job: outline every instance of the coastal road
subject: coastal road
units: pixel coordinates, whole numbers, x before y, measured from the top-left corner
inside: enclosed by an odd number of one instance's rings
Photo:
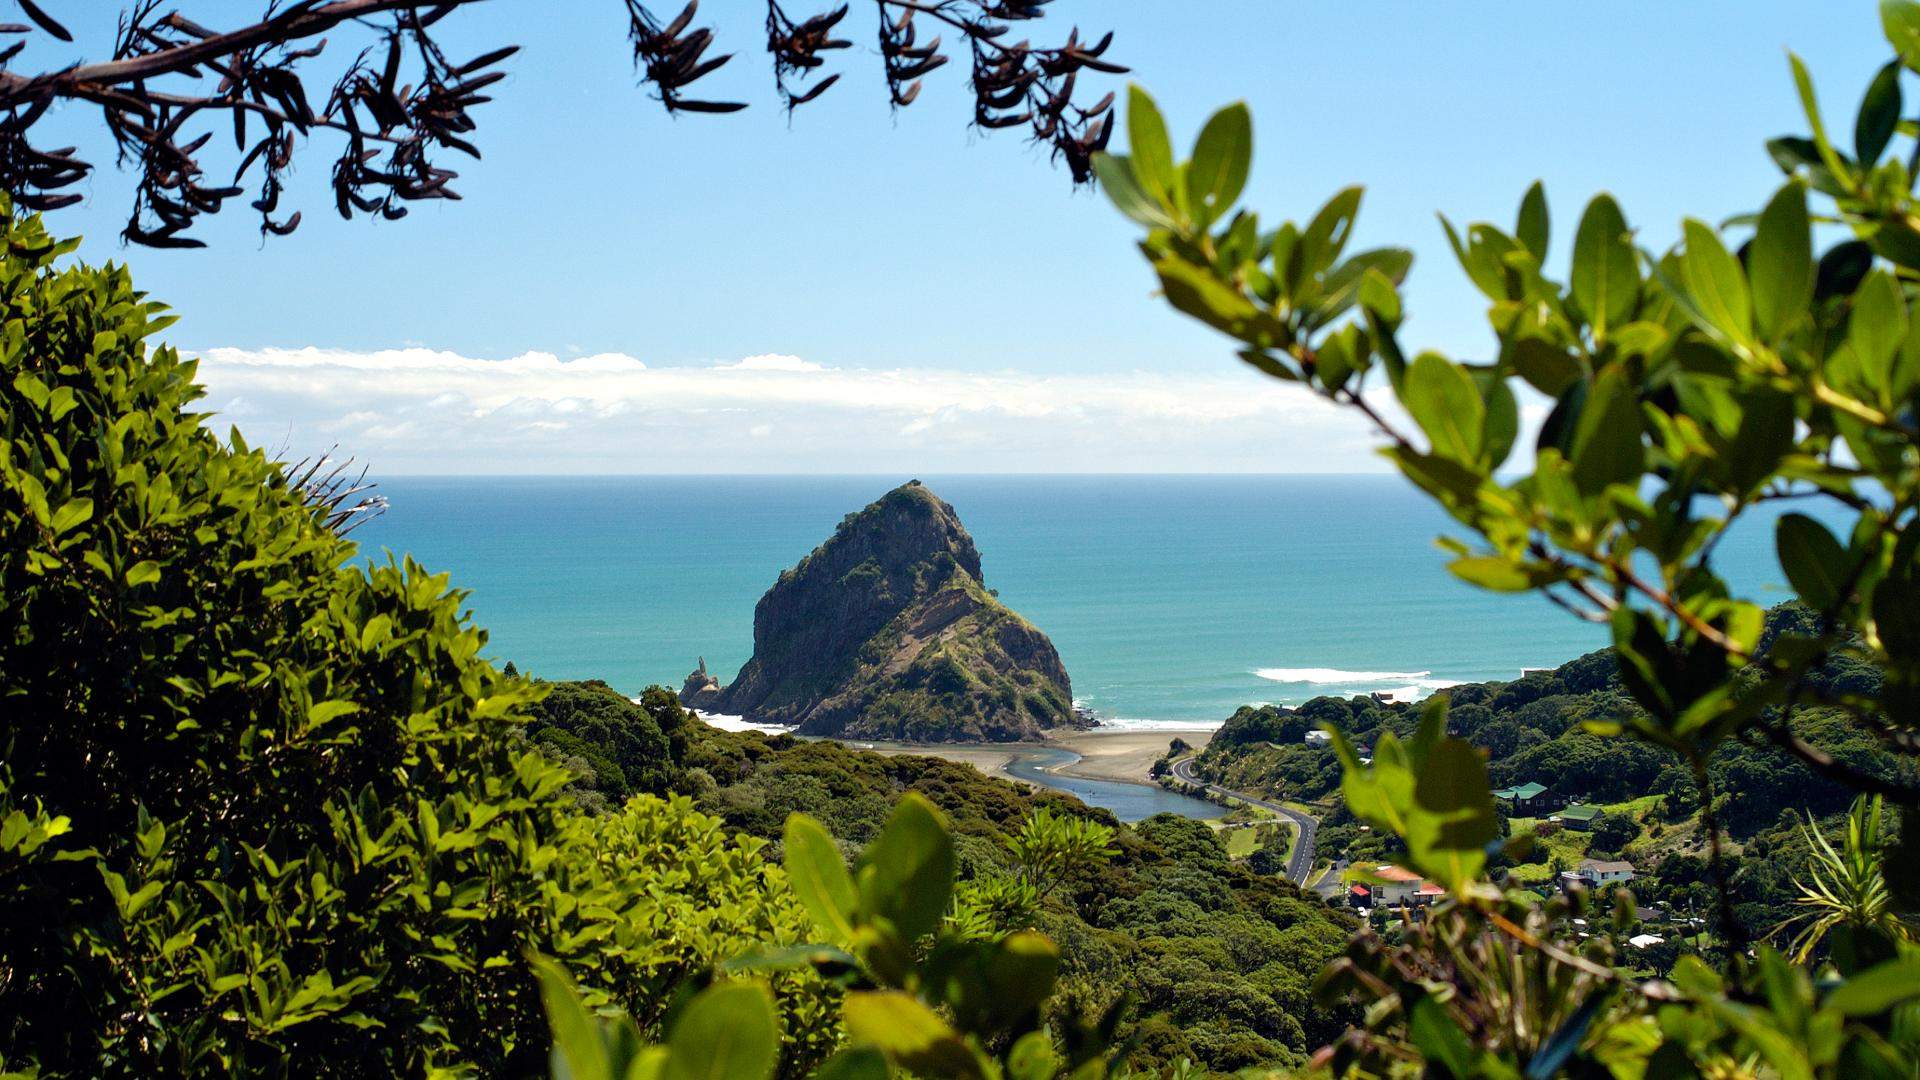
[[[1296,823],[1300,831],[1287,866],[1287,875],[1294,884],[1304,887],[1313,865],[1317,818],[1294,809],[1244,793],[1227,789],[1200,779],[1192,772],[1192,758],[1172,762],[1171,771],[1176,779],[1210,792],[1230,797],[1271,811]]]

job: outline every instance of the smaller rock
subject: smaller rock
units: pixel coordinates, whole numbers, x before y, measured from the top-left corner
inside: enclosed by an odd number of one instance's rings
[[[708,672],[704,657],[700,657],[697,669],[688,675],[678,698],[683,708],[712,712],[721,694],[721,682]]]

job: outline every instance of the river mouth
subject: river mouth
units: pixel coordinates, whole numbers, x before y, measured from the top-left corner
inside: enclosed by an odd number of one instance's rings
[[[1108,810],[1123,822],[1133,823],[1164,812],[1201,820],[1211,820],[1225,816],[1226,809],[1208,801],[1177,793],[1155,785],[1096,779],[1072,775],[1060,770],[1081,760],[1081,755],[1069,750],[1045,747],[1011,747],[1012,756],[1001,771],[1020,780],[1075,796],[1085,803]]]

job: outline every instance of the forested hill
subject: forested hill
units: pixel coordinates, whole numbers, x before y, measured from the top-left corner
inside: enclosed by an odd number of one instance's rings
[[[1544,837],[1530,864],[1514,868],[1521,881],[1542,883],[1588,856],[1623,858],[1636,866],[1635,894],[1643,899],[1687,896],[1704,877],[1699,791],[1689,767],[1673,752],[1633,737],[1603,733],[1626,726],[1642,712],[1623,685],[1614,652],[1608,648],[1512,681],[1468,684],[1450,688],[1449,730],[1487,752],[1491,784],[1500,789],[1538,783],[1548,789],[1548,806],[1569,803],[1598,809],[1593,828]],[[1341,730],[1365,753],[1385,731],[1408,736],[1420,715],[1418,705],[1358,698],[1316,698],[1297,707],[1243,707],[1232,716],[1194,763],[1195,774],[1234,790],[1317,805],[1323,817],[1316,850],[1322,861],[1389,859],[1396,853],[1376,834],[1362,829],[1340,802],[1340,765],[1333,749],[1306,741],[1309,733],[1328,723]],[[1712,759],[1707,773],[1717,812],[1739,863],[1735,877],[1746,924],[1764,932],[1790,914],[1791,876],[1804,870],[1807,847],[1796,823],[1843,814],[1855,793],[1822,776],[1771,743],[1730,741]],[[1801,705],[1793,715],[1794,731],[1845,766],[1884,776],[1911,766],[1878,749],[1871,736],[1833,705]],[[1805,690],[1812,701],[1878,691],[1877,669],[1840,655],[1813,674]],[[1772,610],[1763,646],[1813,616],[1796,604]],[[1506,804],[1515,818],[1549,813]]]
[[[1103,1006],[1125,993],[1136,1001],[1127,1033],[1138,1037],[1134,1067],[1155,1074],[1184,1057],[1213,1071],[1304,1063],[1306,1053],[1332,1040],[1356,1017],[1348,1009],[1313,1002],[1310,989],[1323,966],[1342,953],[1357,923],[1276,876],[1257,874],[1230,860],[1213,830],[1197,821],[1164,814],[1130,827],[1068,795],[986,776],[969,765],[923,756],[887,756],[824,740],[719,731],[696,720],[666,689],[652,688],[635,704],[601,683],[551,683],[527,736],[575,772],[574,797],[589,808],[608,808],[637,793],[683,794],[734,832],[771,841],[776,862],[782,825],[795,812],[812,815],[851,852],[873,839],[903,792],[925,795],[947,814],[956,835],[962,879],[979,879],[1008,862],[1008,839],[1039,808],[1096,821],[1115,829],[1117,856],[1083,872],[1045,900],[1037,925],[1063,950],[1066,999],[1078,1007]]]

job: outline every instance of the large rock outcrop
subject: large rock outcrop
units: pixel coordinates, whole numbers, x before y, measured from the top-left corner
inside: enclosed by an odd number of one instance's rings
[[[1047,636],[999,602],[982,583],[979,553],[951,507],[914,480],[843,520],[833,536],[780,578],[755,607],[753,656],[729,685],[714,691],[702,665],[687,682],[702,711],[741,715],[755,722],[795,725],[802,734],[919,741],[1007,741],[1037,738],[1048,728],[1085,725],[1073,708],[1069,677]]]

